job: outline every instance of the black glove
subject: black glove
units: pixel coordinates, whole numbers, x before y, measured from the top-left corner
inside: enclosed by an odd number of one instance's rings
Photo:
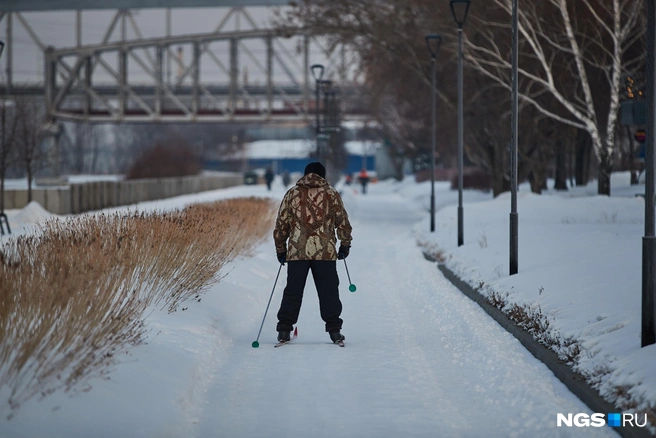
[[[340,260],[344,259],[347,257],[348,257],[350,250],[350,246],[340,245],[339,252],[338,250],[337,258]]]
[[[278,253],[277,254],[277,258],[280,263],[280,264],[284,265],[286,260],[286,251]]]

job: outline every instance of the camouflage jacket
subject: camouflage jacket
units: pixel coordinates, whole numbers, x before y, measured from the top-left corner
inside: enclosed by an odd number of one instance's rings
[[[277,253],[287,251],[287,260],[336,260],[337,256],[336,245],[336,236],[342,245],[350,246],[352,238],[351,234],[352,230],[348,217],[339,193],[322,177],[313,172],[301,178],[285,195],[280,206],[273,235]]]

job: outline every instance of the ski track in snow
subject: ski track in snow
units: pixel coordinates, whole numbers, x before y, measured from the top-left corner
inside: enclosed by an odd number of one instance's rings
[[[309,275],[298,325],[299,337],[291,344],[275,350],[275,323],[286,276],[286,268],[281,273],[257,349],[250,348],[254,329],[259,326],[274,276],[267,273],[275,268],[273,242],[267,242],[261,249],[267,256],[255,257],[243,271],[239,265],[222,283],[237,282],[240,294],[233,297],[239,303],[247,291],[257,297],[239,306],[243,312],[232,312],[234,326],[215,327],[217,339],[207,356],[213,359],[192,373],[193,391],[183,397],[189,436],[204,437],[478,437],[617,436],[610,428],[556,428],[556,413],[592,412],[563,386],[544,365],[535,359],[516,340],[446,280],[433,263],[425,261],[409,229],[421,218],[399,195],[376,196],[375,187],[367,196],[343,196],[354,230],[353,248],[347,262],[357,291],[350,294],[344,263],[338,260],[346,349],[333,346],[323,328],[313,282]],[[226,286],[225,307],[232,301]]]

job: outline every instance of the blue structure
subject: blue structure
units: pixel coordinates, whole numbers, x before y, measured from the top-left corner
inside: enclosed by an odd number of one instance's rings
[[[303,173],[305,166],[314,158],[304,158],[250,159],[247,162],[247,170],[262,169],[272,167],[277,175],[286,170],[292,173],[297,172]],[[204,165],[205,170],[226,171],[231,171],[242,170],[243,160],[205,160]],[[349,155],[347,161],[347,168],[342,170],[345,173],[357,173],[362,169],[363,159],[361,155]],[[371,171],[375,169],[375,156],[367,156],[365,160],[367,170]]]
[[[206,160],[203,167],[207,170],[226,171],[265,169],[269,167],[273,168],[275,173],[279,174],[286,170],[290,172],[303,172],[305,167],[311,160],[311,158],[290,158],[268,159],[261,158],[259,159],[251,159],[247,160],[246,169],[243,169],[243,160]]]
[[[348,155],[347,166],[343,173],[349,173],[351,174],[359,172],[363,166],[363,155]],[[364,158],[365,167],[369,171],[376,170],[375,156],[370,155]]]
[[[245,156],[236,156],[206,159],[203,167],[208,170],[223,171],[245,171],[272,168],[276,174],[280,174],[286,170],[292,173],[304,171],[306,165],[315,159],[309,155],[313,148],[312,143],[305,140],[292,140],[282,141],[268,140],[247,144]],[[366,147],[349,142],[351,146],[346,149],[351,152],[347,156],[346,168],[340,170],[345,173],[358,173],[364,165],[368,171],[376,171],[376,158],[373,148],[369,148],[370,153],[365,156],[354,152],[365,151]]]

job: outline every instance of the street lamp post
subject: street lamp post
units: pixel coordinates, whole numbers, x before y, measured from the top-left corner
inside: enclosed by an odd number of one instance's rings
[[[512,70],[511,75],[511,138],[510,165],[511,187],[511,210],[509,220],[510,225],[509,272],[510,276],[518,273],[518,223],[517,200],[517,170],[518,148],[518,0],[512,0],[512,27],[511,44],[512,48],[511,59]]]
[[[470,4],[470,0],[450,0],[450,6],[454,19],[458,26],[458,188],[459,192],[458,199],[458,246],[464,245],[464,232],[463,195],[463,94],[463,54],[462,45],[463,29],[467,16]]]
[[[430,231],[435,232],[435,172],[436,138],[436,58],[441,42],[441,37],[436,34],[430,34],[425,37],[428,50],[431,56],[431,113],[432,135],[431,169],[431,190]]]
[[[321,159],[322,152],[321,148],[320,139],[321,130],[320,121],[320,90],[322,82],[323,75],[325,70],[323,65],[319,64],[315,64],[310,67],[315,81],[315,115],[316,113],[315,132],[316,142],[319,159]]]
[[[656,274],[654,265],[656,253],[655,218],[655,187],[655,172],[656,108],[655,104],[656,86],[656,62],[654,55],[656,48],[656,9],[655,0],[647,0],[647,29],[646,76],[647,112],[645,158],[645,233],[642,243],[642,315],[641,346],[644,347],[656,343],[656,323],[655,319],[656,309]]]
[[[331,98],[334,94],[332,80],[323,80],[319,82],[324,95],[324,99],[322,111],[323,121],[321,125],[320,133],[318,135],[318,143],[320,152],[319,159],[326,167],[326,173],[328,176],[329,170],[330,143],[331,133],[333,131],[330,118],[330,112]]]
[[[8,233],[11,234],[11,232],[7,216],[4,212],[4,203],[0,201],[0,235],[4,235],[4,225],[6,225]],[[2,114],[2,119],[0,128],[1,127],[4,131],[5,127],[6,117],[5,118],[6,113],[3,107]],[[0,59],[5,45],[4,41],[0,40]],[[6,102],[3,102],[2,105],[6,105]]]
[[[335,109],[336,93],[331,80],[324,80],[322,83],[322,88],[324,92],[324,100],[322,133],[320,136],[322,147],[323,159],[323,163],[326,168],[326,179],[331,182],[334,175],[333,167],[332,142],[332,133],[336,131],[336,116]]]

